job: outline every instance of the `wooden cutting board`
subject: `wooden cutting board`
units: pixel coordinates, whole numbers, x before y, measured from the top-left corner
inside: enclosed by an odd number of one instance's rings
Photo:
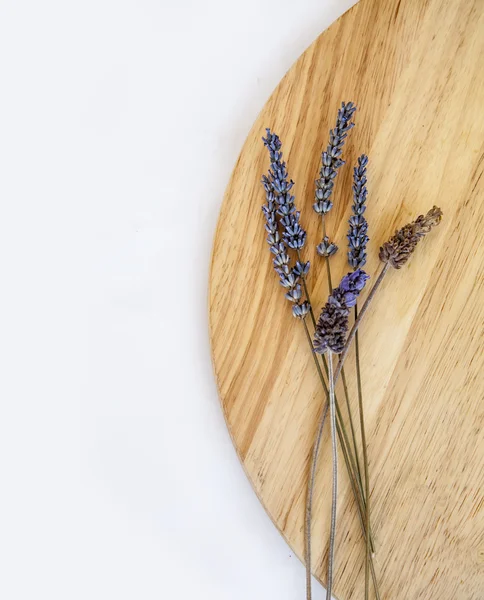
[[[236,164],[223,201],[214,242],[210,279],[210,332],[215,373],[226,422],[243,467],[267,513],[297,555],[303,557],[303,515],[310,454],[323,398],[301,323],[294,320],[272,267],[260,209],[265,197],[259,180],[270,164],[261,140],[267,126],[279,134],[309,241],[303,253],[312,263],[308,284],[318,313],[328,294],[324,266],[313,248],[321,239],[320,223],[311,209],[320,156],[342,100],[357,103],[356,125],[345,147],[346,164],[337,177],[328,230],[341,249],[332,260],[334,280],[347,273],[345,237],[350,210],[352,166],[363,151],[370,156],[367,218],[370,224],[368,272],[373,276],[379,267],[378,247],[399,227],[436,204],[445,212],[441,225],[421,243],[411,261],[400,271],[390,271],[361,329],[363,381],[372,489],[373,529],[376,542],[375,562],[384,599],[467,600],[484,598],[484,176],[484,0],[362,0],[318,38],[287,73],[266,104],[250,132]],[[364,545],[344,463],[341,459],[334,595],[343,600],[362,597]],[[316,482],[313,530],[313,572],[321,582],[325,582],[330,509],[331,471],[329,433],[326,428]],[[357,411],[353,353],[346,362],[353,407]]]

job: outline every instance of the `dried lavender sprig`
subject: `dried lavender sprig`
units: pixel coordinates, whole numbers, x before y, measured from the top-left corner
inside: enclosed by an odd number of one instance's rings
[[[329,239],[326,233],[325,215],[332,207],[331,197],[333,192],[335,178],[338,170],[344,163],[342,159],[342,149],[349,130],[353,128],[354,124],[351,120],[356,110],[356,106],[351,102],[343,103],[338,113],[335,129],[330,130],[329,144],[326,151],[322,153],[320,177],[316,182],[314,210],[321,215],[323,234],[323,240],[316,248],[319,255],[325,258],[329,293],[333,289],[330,264],[329,258],[338,250],[337,245]],[[345,397],[349,412],[352,434],[354,430],[351,414],[348,389],[344,371],[342,377]],[[355,445],[355,453],[359,480],[361,486],[361,477],[356,444]],[[323,358],[324,363],[327,360]]]
[[[357,295],[364,285],[368,277],[365,272],[360,271],[348,274],[342,281],[339,287],[333,291],[328,302],[326,315],[320,317],[319,328],[315,337],[315,351],[326,352],[332,348],[341,349],[341,340],[339,336],[348,331],[348,322],[349,308],[355,304]],[[322,432],[329,405],[331,414],[331,401],[329,398],[319,425],[318,434],[314,447],[308,489],[306,513],[306,542],[307,578],[307,599],[311,599],[310,574],[310,531],[312,496],[314,485],[314,478]],[[344,433],[341,416],[338,411],[339,422],[332,418],[332,424],[336,423],[336,429],[343,449],[353,491],[358,506],[361,523],[365,539],[371,539],[371,532],[365,528],[357,487],[354,480],[355,466],[350,467],[346,447],[350,448],[349,442]],[[330,547],[328,573],[328,584],[331,590],[332,567],[334,550],[334,537],[336,505],[333,494],[332,513],[332,525],[330,539]],[[379,592],[372,559],[370,556],[371,570],[377,598],[379,598]],[[333,461],[333,492],[337,486],[337,460]],[[332,426],[332,438],[333,458],[336,445],[335,430]]]
[[[331,210],[333,204],[330,199],[333,191],[334,182],[338,169],[346,162],[341,159],[343,146],[349,130],[353,128],[354,124],[351,120],[357,107],[351,102],[346,103],[342,101],[342,105],[338,112],[335,129],[330,130],[330,139],[326,150],[322,154],[321,160],[322,164],[320,172],[320,178],[316,180],[315,201],[313,208],[317,214],[325,214]]]
[[[425,215],[421,215],[414,221],[406,225],[395,233],[380,249],[379,257],[381,261],[388,264],[396,269],[400,269],[409,259],[419,241],[430,232],[433,227],[440,223],[442,216],[442,210],[435,206]]]
[[[328,349],[327,356],[329,375],[329,402],[332,448],[333,481],[332,482],[332,500],[330,530],[330,535],[328,559],[328,570],[326,592],[326,600],[332,600],[333,567],[336,526],[337,494],[338,472],[338,458],[336,436],[335,398],[334,387],[333,358],[333,352]]]
[[[345,164],[341,157],[342,155],[342,148],[348,133],[355,125],[351,120],[357,107],[351,102],[347,103],[343,102],[338,112],[335,128],[329,131],[329,142],[326,150],[322,152],[321,161],[320,177],[315,182],[315,200],[313,207],[314,211],[322,216],[323,236],[323,242],[317,246],[317,250],[320,255],[326,257],[326,259],[337,251],[337,246],[329,240],[326,235],[324,216],[330,211],[333,205],[331,198],[333,191],[335,178],[339,168]],[[330,275],[328,271],[328,280],[330,280]]]
[[[273,253],[276,255],[275,262],[279,264],[279,269],[284,271],[287,276],[289,268],[287,265],[286,258],[283,253],[280,245],[275,248],[273,244],[281,241],[277,236],[271,239],[271,235],[277,231],[277,223],[275,215],[275,207],[273,203],[276,195],[282,188],[282,186],[278,186],[279,189],[274,190],[266,185],[272,182],[268,178],[263,180],[266,189],[267,201],[267,206],[263,208],[266,216],[266,228],[269,234],[268,241],[271,245]],[[353,481],[353,477],[350,464],[351,456],[348,459],[348,451],[346,451],[345,442],[342,436],[345,436],[344,427],[341,417],[338,412],[339,420],[337,424],[338,433],[343,450],[345,460],[351,480],[353,492],[358,505],[360,521],[363,528],[364,527],[360,505],[360,501],[357,490]],[[296,276],[301,275],[306,292],[305,276],[309,267],[309,263],[302,263],[299,257],[299,248],[297,250],[299,261],[295,268]],[[293,315],[300,317],[304,317],[307,313],[308,307],[313,317],[310,306],[306,302],[301,305],[296,304],[293,308]],[[315,355],[313,355],[317,366],[319,375],[324,389],[327,393],[327,388],[318,362]],[[312,347],[311,341],[305,320],[303,322],[311,349]],[[373,578],[375,585],[377,591],[377,586],[373,563],[371,565]],[[281,149],[279,144],[271,149],[274,153]],[[283,176],[287,181],[287,172]],[[276,160],[281,157],[273,156]],[[281,277],[284,274],[279,271]],[[269,194],[272,190],[273,195]],[[293,284],[292,280],[288,283]],[[307,563],[310,564],[310,559]],[[310,586],[309,589],[309,595],[310,593]],[[307,297],[309,301],[308,293]]]
[[[358,159],[358,165],[354,167],[353,182],[353,204],[352,208],[353,214],[349,220],[348,243],[349,247],[348,256],[348,262],[353,269],[362,268],[366,263],[366,246],[369,240],[367,233],[368,231],[368,224],[364,214],[366,209],[367,189],[366,185],[367,181],[366,173],[366,169],[368,162],[368,157],[363,154]]]
[[[386,274],[391,266],[397,270],[406,263],[420,240],[439,224],[442,218],[442,210],[435,206],[425,215],[421,215],[415,220],[396,232],[394,236],[380,248],[380,259],[385,263],[370,292],[349,334],[339,359],[334,375],[334,381],[336,382],[342,370],[347,355],[352,341],[355,336],[361,322]],[[318,450],[323,430],[321,423],[315,438],[314,448]],[[317,462],[317,452],[313,453],[313,461]],[[373,577],[373,566],[371,561],[370,565]]]
[[[329,258],[338,250],[335,243],[330,241],[326,233],[325,215],[332,207],[331,196],[333,192],[334,182],[338,169],[345,163],[342,159],[342,148],[348,132],[354,125],[351,121],[356,108],[351,102],[347,104],[342,103],[342,107],[338,112],[336,127],[330,133],[329,145],[326,152],[322,153],[320,179],[316,181],[316,188],[315,192],[316,202],[313,206],[314,210],[321,214],[323,234],[323,240],[316,248],[319,255],[325,258],[329,292],[333,288]],[[359,485],[362,491],[363,488],[354,428],[350,405],[348,388],[344,371],[342,375],[344,393],[347,405],[353,439]]]
[[[289,268],[284,268],[287,262],[280,246],[276,248],[273,247],[275,243],[280,242],[280,238],[274,234],[277,232],[277,223],[275,215],[274,196],[269,193],[273,190],[265,185],[271,182],[267,179],[263,179],[264,186],[266,190],[267,204],[263,209],[266,219],[266,229],[269,235],[268,240],[273,252],[276,256],[274,262],[284,269],[286,276]],[[358,507],[358,514],[364,535],[365,533],[360,504],[360,500],[351,469],[355,467],[350,466],[351,457],[346,449],[345,442],[348,443],[344,429],[344,425],[338,410],[338,416],[337,429],[352,487]],[[309,263],[302,263],[300,257],[298,248],[298,262],[295,267],[296,275],[301,275],[308,300],[310,303],[305,282],[305,275],[309,268]],[[295,305],[292,313],[296,316],[304,318],[307,313],[308,307],[308,302],[301,305]],[[326,394],[329,393],[326,385],[317,359],[317,355],[313,353],[314,358],[320,379]],[[307,497],[312,498],[312,491],[314,484],[315,466],[316,462],[313,463],[313,475],[308,482],[308,486],[311,490],[311,494]],[[376,577],[372,561],[371,566],[373,579],[377,596],[379,599]],[[312,351],[312,341],[305,321],[303,321],[309,345]],[[311,596],[310,579],[311,575],[309,570],[309,580],[308,589],[309,599]],[[322,418],[321,429],[324,422],[328,407],[327,407]],[[310,515],[311,511],[309,507],[307,522],[311,521]],[[310,552],[309,550],[307,563],[310,567]],[[309,308],[315,324],[311,308],[309,303]],[[310,544],[310,535],[308,535],[308,543]],[[271,150],[277,151],[277,147]],[[325,363],[327,373],[327,367]]]

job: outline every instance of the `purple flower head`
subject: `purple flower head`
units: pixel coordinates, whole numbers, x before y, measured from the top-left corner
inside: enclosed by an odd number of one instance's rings
[[[369,276],[366,272],[361,269],[354,270],[355,271],[344,276],[340,283],[339,288],[344,291],[353,291],[360,292],[364,287],[366,282],[369,278]]]
[[[353,186],[353,205],[352,209],[354,214],[349,218],[348,244],[349,248],[348,255],[348,262],[354,269],[362,267],[366,264],[366,246],[369,240],[367,234],[368,228],[368,224],[364,216],[366,208],[367,188],[366,168],[368,163],[368,157],[362,154],[358,159],[358,165],[354,167]]]
[[[355,305],[359,294],[362,290],[369,277],[362,269],[357,270],[344,276],[338,287],[334,289],[322,311],[316,327],[314,339],[314,351],[321,354],[329,350],[336,353],[341,353],[344,347],[348,328],[349,309]]]
[[[264,144],[269,151],[271,163],[268,175],[262,177],[262,181],[266,194],[266,198],[267,202],[275,202],[276,206],[276,212],[279,217],[279,221],[283,228],[282,237],[289,248],[299,250],[304,246],[306,239],[306,232],[300,224],[300,213],[296,210],[295,203],[295,196],[290,193],[294,185],[293,181],[288,179],[288,174],[285,162],[282,160],[283,154],[281,150],[282,146],[281,142],[278,136],[270,131],[270,129],[266,129],[267,134],[262,139]]]
[[[306,233],[299,222],[300,214],[296,209],[294,202],[295,198],[290,192],[294,185],[293,181],[288,179],[286,164],[282,159],[281,143],[279,137],[267,129],[267,137],[262,139],[269,152],[271,164],[267,175],[263,176],[261,181],[266,195],[266,204],[261,208],[265,218],[265,229],[268,234],[266,238],[273,256],[273,266],[279,277],[279,282],[286,289],[285,298],[293,303],[293,315],[297,318],[304,319],[310,310],[310,304],[306,301],[301,302],[302,296],[302,289],[299,282],[301,278],[305,278],[309,270],[310,263],[297,261],[295,266],[291,267],[288,247],[298,251],[305,245]]]
[[[347,103],[343,102],[338,112],[335,129],[330,130],[330,138],[326,151],[322,152],[321,161],[320,177],[315,183],[315,202],[312,208],[319,214],[324,214],[330,211],[333,205],[330,199],[333,192],[335,178],[338,170],[345,162],[341,159],[342,153],[342,148],[348,133],[354,126],[352,119],[357,107],[351,102]]]

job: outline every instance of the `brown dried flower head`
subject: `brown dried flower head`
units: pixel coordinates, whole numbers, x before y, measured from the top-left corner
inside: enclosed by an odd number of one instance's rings
[[[421,215],[414,221],[406,225],[401,229],[396,231],[395,235],[380,248],[379,257],[382,262],[389,263],[394,269],[399,269],[407,262],[420,239],[429,233],[433,227],[439,224],[442,218],[442,210],[435,206],[425,215]]]

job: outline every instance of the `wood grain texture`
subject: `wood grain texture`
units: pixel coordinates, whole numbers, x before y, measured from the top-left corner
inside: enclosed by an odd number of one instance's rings
[[[372,488],[373,528],[376,541],[376,566],[384,599],[469,600],[484,598],[484,333],[484,0],[362,0],[319,37],[287,73],[262,110],[243,147],[225,194],[215,237],[210,278],[210,330],[214,368],[226,422],[245,471],[268,514],[298,556],[303,557],[304,502],[310,455],[323,397],[301,323],[293,319],[271,263],[263,229],[261,175],[268,169],[268,157],[260,139],[267,125],[280,135],[290,175],[295,181],[296,202],[309,235],[304,255],[312,264],[308,284],[317,313],[328,294],[324,266],[313,248],[321,239],[320,223],[311,209],[320,156],[341,100],[357,103],[356,125],[345,148],[346,165],[339,173],[327,229],[342,249],[332,260],[334,280],[347,273],[345,235],[350,212],[352,165],[362,151],[370,155],[368,214],[370,226],[368,273],[377,274],[379,245],[399,227],[436,204],[445,212],[441,225],[421,243],[407,267],[389,273],[361,329],[362,366]],[[341,466],[334,595],[344,599],[362,598],[364,546],[345,466]],[[313,572],[322,582],[325,578],[330,509],[331,471],[329,433],[326,428],[316,482],[313,529]],[[354,407],[357,411],[353,353],[346,363]]]

